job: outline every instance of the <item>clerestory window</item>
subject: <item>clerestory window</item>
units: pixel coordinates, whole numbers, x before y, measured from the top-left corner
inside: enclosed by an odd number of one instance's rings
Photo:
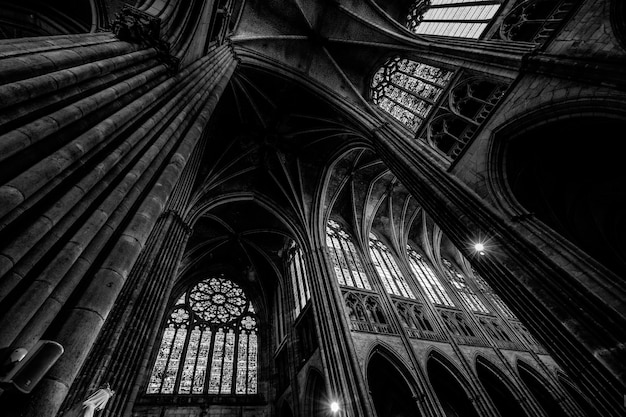
[[[295,304],[295,317],[298,317],[310,298],[310,292],[303,256],[302,250],[296,246],[295,241],[290,251],[290,255],[288,263],[289,272],[292,282]]]
[[[423,260],[422,256],[415,251],[411,246],[407,245],[407,250],[410,267],[424,291],[427,297],[432,303],[445,306],[454,307],[454,303],[453,302],[447,293],[441,282],[435,274],[430,266]]]
[[[503,2],[499,0],[416,0],[408,11],[406,26],[413,32],[419,34],[435,35],[470,38],[479,38],[495,15]]]
[[[452,264],[451,262],[446,259],[442,259],[442,263],[445,271],[447,273],[449,282],[461,300],[469,310],[480,313],[490,313],[487,308],[470,286],[467,285],[465,276],[458,271]]]
[[[407,298],[416,299],[413,293],[395,261],[391,252],[384,243],[379,240],[373,233],[370,233],[369,238],[370,253],[374,265],[381,279],[386,291],[390,294]]]
[[[330,258],[332,264],[339,284],[343,286],[353,287],[362,289],[371,290],[372,288],[366,275],[362,262],[349,234],[342,228],[340,224],[330,219],[327,225],[326,233],[327,231],[326,241]]]
[[[257,364],[258,336],[257,317],[251,304],[246,297],[242,288],[222,275],[217,275],[199,282],[192,286],[181,296],[171,311],[163,331],[157,356],[151,373],[146,394],[199,394],[244,395],[257,393]]]
[[[431,111],[436,105],[452,78],[454,72],[404,58],[395,57],[388,60],[375,74],[371,82],[372,99],[375,104],[405,125],[414,132],[418,130]]]

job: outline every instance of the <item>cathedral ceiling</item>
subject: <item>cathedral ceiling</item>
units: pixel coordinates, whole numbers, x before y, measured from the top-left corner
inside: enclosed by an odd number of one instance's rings
[[[239,55],[245,64],[276,66],[314,80],[332,92],[371,113],[368,103],[364,100],[369,86],[369,80],[375,68],[394,50],[401,50],[424,43],[386,14],[384,10],[372,1],[339,1],[335,2],[321,1],[287,0],[266,2],[255,0],[246,2],[241,18],[234,34],[231,38]]]
[[[193,206],[187,217],[194,225],[184,262],[186,274],[220,264],[235,266],[237,273],[248,276],[251,269],[261,280],[266,292],[270,293],[277,281],[282,279],[282,254],[294,240],[302,244],[305,230],[319,221],[319,214],[335,213],[348,222],[359,240],[365,243],[372,224],[391,241],[404,242],[418,207],[381,161],[370,151],[366,133],[331,105],[299,84],[268,73],[262,69],[247,67],[237,72],[218,107],[208,137],[208,147],[202,163],[202,181],[198,184]]]

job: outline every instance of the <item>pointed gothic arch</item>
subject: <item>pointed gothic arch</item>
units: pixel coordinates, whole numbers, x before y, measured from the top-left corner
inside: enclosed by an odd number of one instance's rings
[[[560,405],[561,399],[557,399],[557,394],[553,386],[530,365],[521,360],[517,360],[517,369],[521,379],[536,400],[549,417],[567,417],[568,415]]]
[[[519,393],[510,380],[497,366],[487,359],[480,355],[476,356],[476,370],[479,381],[486,391],[496,408],[502,416],[513,417],[530,417],[523,408],[521,403],[522,399]]]
[[[478,413],[473,403],[474,394],[468,391],[469,383],[455,365],[443,354],[433,349],[428,356],[426,364],[427,375],[441,405],[447,417],[478,417]]]
[[[401,359],[388,348],[378,344],[373,347],[368,356],[366,368],[366,378],[370,394],[378,417],[416,417],[421,415],[416,403],[415,381]]]
[[[303,416],[308,417],[325,417],[328,413],[329,402],[326,387],[325,380],[321,372],[314,368],[309,368],[306,380],[306,385],[304,391],[304,395],[305,397],[303,403],[304,411]]]

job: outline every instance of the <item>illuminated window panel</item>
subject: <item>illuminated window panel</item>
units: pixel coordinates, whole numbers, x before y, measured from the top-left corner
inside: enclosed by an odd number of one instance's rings
[[[190,395],[218,394],[223,395],[245,395],[257,393],[257,323],[254,310],[240,286],[220,275],[198,282],[186,291],[178,300],[167,321],[151,374],[146,392],[147,394]]]
[[[369,240],[370,252],[374,266],[378,273],[382,281],[386,291],[391,294],[407,298],[415,299],[415,296],[400,271],[397,264],[393,258],[392,254],[385,244],[377,238],[374,234],[370,233]]]
[[[409,264],[411,269],[425,293],[427,297],[432,303],[451,307],[455,307],[453,302],[447,293],[440,280],[436,276],[430,267],[414,249],[407,245],[407,250],[409,257]]]
[[[436,35],[469,38],[479,38],[497,12],[502,2],[494,0],[418,0],[411,7],[407,16],[407,27],[416,34]]]
[[[292,253],[289,262],[289,273],[291,278],[296,310],[295,311],[295,316],[298,317],[300,313],[307,303],[310,298],[310,292],[302,250],[300,248],[296,247],[294,242],[292,249]]]
[[[367,278],[359,255],[355,247],[349,234],[345,232],[341,226],[333,220],[329,220],[327,227],[327,246],[330,260],[333,266],[339,285],[371,290],[372,288]]]
[[[452,78],[453,72],[414,61],[398,57],[394,57],[386,62],[374,75],[371,86],[372,99],[379,107],[404,124],[416,133],[423,121],[431,111],[439,99],[443,91]]]
[[[444,269],[448,276],[449,282],[463,303],[469,310],[480,313],[489,313],[489,311],[474,291],[467,285],[466,278],[453,266],[451,262],[446,259],[442,259]]]

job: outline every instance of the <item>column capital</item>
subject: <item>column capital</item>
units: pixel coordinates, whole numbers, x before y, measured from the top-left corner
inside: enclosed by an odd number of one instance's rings
[[[168,68],[173,73],[177,72],[179,67],[179,59],[171,54],[169,42],[161,39],[160,29],[161,23],[161,19],[153,16],[134,7],[125,5],[120,12],[116,13],[115,18],[111,23],[111,29],[114,35],[121,40],[133,43],[138,43],[155,49],[158,53],[158,57]]]

